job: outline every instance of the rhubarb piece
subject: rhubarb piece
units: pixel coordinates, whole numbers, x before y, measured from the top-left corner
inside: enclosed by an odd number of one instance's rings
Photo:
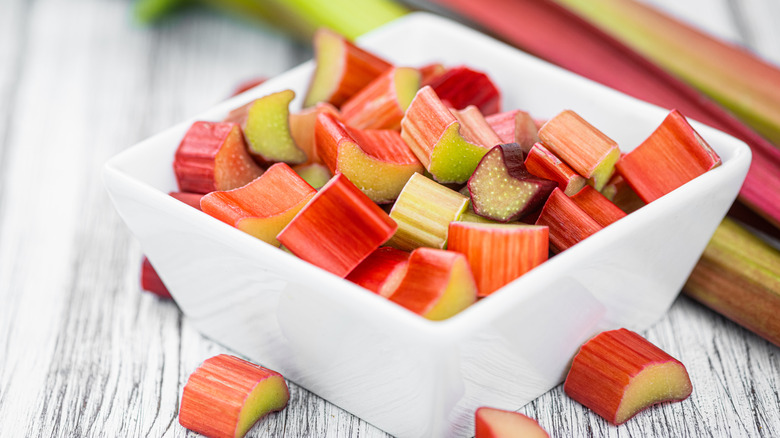
[[[538,133],[539,128],[534,120],[527,112],[519,110],[513,110],[487,116],[486,121],[501,139],[501,143],[518,143],[521,147],[524,153],[527,154],[535,143],[539,142]]]
[[[446,105],[459,110],[471,105],[477,106],[483,114],[488,115],[499,112],[501,108],[501,95],[499,90],[487,74],[464,66],[460,66],[449,69],[431,81],[430,85],[438,96]]]
[[[294,170],[284,163],[274,164],[260,177],[245,186],[228,191],[215,191],[204,196],[201,201],[201,207],[204,212],[265,242],[278,247],[279,243],[276,236],[281,231],[315,194],[317,191],[296,174]]]
[[[423,66],[418,69],[421,75],[421,79],[420,86],[430,85],[431,82],[447,71],[447,69],[440,63],[431,63]]]
[[[480,216],[473,212],[474,211],[470,208],[463,213],[457,221],[468,222],[480,223],[491,224],[498,224],[499,222]]]
[[[548,227],[543,226],[512,224],[488,224],[459,221],[449,223],[448,249],[465,255],[468,261],[477,284],[479,297],[485,297],[539,265],[548,259],[548,246],[549,238]]]
[[[467,180],[489,148],[469,142],[460,134],[460,124],[452,113],[442,102],[430,86],[425,86],[418,91],[401,122],[401,136],[426,169],[430,172],[434,179],[441,183],[462,183]]]
[[[333,174],[342,173],[375,203],[390,203],[396,199],[406,183],[413,174],[424,172],[423,167],[396,130],[357,130],[344,125],[334,115],[323,113],[318,116],[315,128],[315,139],[319,156]]]
[[[602,193],[624,212],[628,214],[644,206],[645,204],[628,184],[622,176],[616,172],[607,184],[602,191]]]
[[[204,195],[200,193],[180,192],[170,192],[169,195],[180,201],[197,209],[200,210],[200,201]]]
[[[594,127],[571,110],[565,110],[549,120],[544,125],[539,131],[539,138],[548,149],[574,169],[579,174],[588,179],[588,183],[594,186],[597,190],[601,190],[613,174],[615,164],[620,157],[620,151],[616,142]]]
[[[731,219],[726,218],[717,229],[682,291],[701,303],[753,332],[780,348],[780,300],[780,251],[754,235]]]
[[[534,176],[527,171],[523,162],[523,152],[517,143],[499,145],[493,148],[485,155],[468,181],[468,186],[473,207],[476,214],[501,222],[508,222],[516,220],[525,214],[538,208],[542,205],[550,194],[558,186],[555,182]]]
[[[683,364],[639,335],[626,329],[619,329],[600,333],[584,344],[574,358],[564,385],[564,390],[568,396],[587,407],[614,425],[622,424],[642,410],[659,403],[684,400],[692,393],[692,386],[686,369]]]
[[[179,423],[189,430],[211,437],[220,438],[239,438],[244,436],[256,422],[270,413],[282,410],[289,402],[289,391],[283,376],[277,372],[259,366],[234,356],[220,354],[207,360],[190,375],[183,390],[179,412]]]
[[[647,204],[670,192],[696,177],[720,165],[721,161],[718,155],[690,125],[682,114],[673,109],[654,132],[641,144],[631,151],[622,156],[617,165],[618,171],[641,199]]]
[[[325,164],[315,163],[293,166],[293,170],[305,181],[315,189],[318,190],[326,184],[330,179],[333,176]]]
[[[142,261],[141,276],[140,281],[142,290],[153,293],[161,298],[168,299],[172,299],[172,296],[162,280],[146,256],[144,256]]]
[[[262,174],[262,169],[255,164],[249,155],[239,125],[232,123],[221,123],[198,121],[191,126],[180,143],[176,152],[173,166],[179,188],[181,192],[207,193],[217,190],[229,190],[246,184]]]
[[[547,200],[535,224],[540,225],[545,225],[549,227],[550,249],[555,253],[562,252],[600,230],[602,226],[591,217],[559,189],[555,188]]]
[[[339,108],[348,99],[384,72],[392,67],[390,63],[369,52],[358,47],[343,36],[325,28],[321,28],[315,34],[313,39],[316,67],[304,101],[304,107],[309,107],[319,102],[328,102]]]
[[[341,106],[341,118],[347,125],[359,129],[400,129],[400,124],[405,112],[420,86],[421,76],[417,69],[405,67],[396,67],[388,70],[359,91]]]
[[[540,143],[536,143],[531,148],[525,159],[525,166],[528,172],[541,178],[549,179],[558,183],[558,187],[568,196],[572,196],[579,191],[587,184],[587,180],[562,161]]]
[[[444,320],[460,312],[475,302],[477,297],[477,290],[475,282],[467,261],[463,254],[450,251],[430,248],[418,248],[411,253],[405,272],[396,289],[389,292],[389,299],[411,311],[431,320]]]
[[[346,280],[350,281],[369,290],[382,296],[387,297],[397,286],[405,272],[407,262],[409,258],[410,254],[392,247],[380,247],[372,253],[347,275]]]
[[[264,96],[234,110],[227,116],[226,121],[233,122],[241,124],[250,153],[257,162],[261,164],[283,162],[290,164],[299,164],[307,161],[306,153],[297,145],[292,135],[289,121],[290,117],[289,106],[295,95],[294,91],[289,89]]]
[[[465,139],[469,142],[483,147],[489,149],[497,145],[502,143],[501,139],[491,126],[478,108],[474,105],[470,105],[463,109],[459,110],[451,110],[452,113],[460,124],[460,132]]]
[[[624,212],[601,193],[590,186],[586,186],[576,194],[570,197],[578,206],[590,216],[600,225],[604,227],[626,216],[626,213]]]
[[[486,407],[481,407],[476,410],[475,417],[475,438],[549,438],[549,434],[539,425],[537,421],[521,413]]]
[[[390,216],[398,225],[398,229],[388,244],[402,250],[410,251],[420,247],[445,248],[447,241],[449,222],[457,221],[469,205],[469,198],[458,193],[419,174],[414,174],[409,180],[398,197],[390,212]]]
[[[327,112],[337,116],[339,115],[339,110],[329,103],[321,102],[312,107],[306,108],[300,111],[290,114],[289,119],[290,133],[294,141],[304,152],[308,158],[307,163],[322,163],[317,154],[314,135],[315,126],[317,115],[322,112]]]
[[[289,250],[298,257],[343,278],[370,254],[391,237],[397,228],[396,223],[342,174],[336,174],[277,236],[278,240]]]

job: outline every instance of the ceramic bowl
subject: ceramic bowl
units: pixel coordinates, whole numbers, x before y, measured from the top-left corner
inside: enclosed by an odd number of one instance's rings
[[[118,212],[135,235],[187,318],[204,334],[260,364],[279,371],[289,379],[395,436],[472,436],[474,410],[482,405],[515,410],[562,382],[573,355],[584,341],[599,331],[621,327],[642,331],[662,317],[675,299],[711,235],[736,196],[751,161],[748,146],[730,136],[697,123],[693,125],[720,155],[724,164],[606,228],[448,320],[432,323],[382,298],[231,227],[166,195],[177,188],[172,169],[174,153],[182,136],[194,120],[221,120],[230,110],[263,95],[291,87],[298,94],[292,108],[299,106],[314,65],[310,61],[130,148],[107,162],[103,177]],[[465,64],[487,72],[502,89],[504,109],[523,109],[540,118],[550,118],[565,108],[574,110],[629,151],[644,140],[669,113],[560,69],[463,26],[429,14],[415,12],[365,36],[358,43],[400,65],[420,66],[435,61],[450,65]]]

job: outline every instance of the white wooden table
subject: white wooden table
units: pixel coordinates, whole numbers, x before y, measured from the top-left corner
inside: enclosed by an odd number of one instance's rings
[[[130,21],[127,0],[0,0],[0,437],[131,436],[188,436],[177,420],[178,398],[189,374],[206,358],[228,350],[199,335],[174,304],[139,291],[140,248],[111,206],[100,177],[101,166],[110,157],[137,142],[225,98],[239,81],[256,76],[272,76],[311,57],[310,49],[269,30],[203,11],[189,11],[156,28],[140,28]],[[695,390],[688,400],[651,409],[617,429],[566,397],[560,386],[519,410],[537,419],[553,436],[780,437],[780,349],[682,296],[662,321],[643,334],[687,365]],[[657,0],[726,38],[747,44],[775,62],[780,62],[779,0]],[[292,383],[290,406],[259,423],[248,436],[322,436],[381,437],[384,433]]]

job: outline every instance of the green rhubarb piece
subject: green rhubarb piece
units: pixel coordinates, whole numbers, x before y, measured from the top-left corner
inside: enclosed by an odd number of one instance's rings
[[[305,152],[297,146],[290,133],[289,120],[289,105],[295,96],[294,92],[289,89],[262,97],[256,100],[249,106],[244,126],[244,134],[250,149],[250,153],[267,162],[284,162],[290,164],[304,163],[307,159]]]

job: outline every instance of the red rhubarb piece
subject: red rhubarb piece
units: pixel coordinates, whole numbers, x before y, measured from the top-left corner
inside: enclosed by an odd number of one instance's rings
[[[539,425],[537,421],[521,413],[486,407],[479,407],[475,414],[475,438],[549,438],[549,434]]]
[[[140,282],[141,282],[141,289],[152,293],[164,299],[173,299],[169,291],[150,262],[147,257],[144,256],[142,261],[141,276]]]
[[[420,74],[417,69],[405,67],[396,67],[388,70],[359,91],[341,106],[341,119],[348,125],[358,129],[400,129],[400,123],[406,110],[420,87]]]
[[[570,198],[600,225],[604,227],[626,216],[626,213],[624,212],[601,193],[590,186],[586,186],[581,190]]]
[[[568,396],[584,405],[611,423],[617,425],[622,424],[641,411],[655,404],[686,399],[692,393],[692,386],[686,369],[683,364],[636,333],[625,328],[601,333],[584,344],[574,358],[564,385],[564,390]]]
[[[501,143],[518,143],[521,147],[523,152],[527,154],[535,143],[539,142],[538,133],[538,128],[533,118],[527,112],[519,110],[513,110],[505,112],[493,114],[486,117],[486,121],[501,140]]]
[[[431,81],[430,85],[443,102],[455,109],[463,109],[470,105],[476,105],[484,115],[489,115],[499,112],[501,107],[501,95],[499,90],[487,74],[464,66],[460,66],[449,69]]]
[[[587,184],[587,180],[562,161],[540,143],[537,143],[532,146],[525,159],[525,165],[528,172],[539,177],[549,179],[558,183],[558,187],[568,196],[572,196],[580,190]]]
[[[407,262],[410,254],[405,251],[390,247],[381,247],[373,252],[354,269],[349,274],[345,279],[385,297],[386,297],[395,289],[405,271]]]
[[[200,193],[180,192],[170,192],[169,195],[180,201],[197,209],[200,210],[200,201],[204,195]]]
[[[559,189],[555,188],[547,200],[535,225],[545,225],[549,227],[550,249],[556,253],[562,252],[600,230],[602,226],[591,217]]]

